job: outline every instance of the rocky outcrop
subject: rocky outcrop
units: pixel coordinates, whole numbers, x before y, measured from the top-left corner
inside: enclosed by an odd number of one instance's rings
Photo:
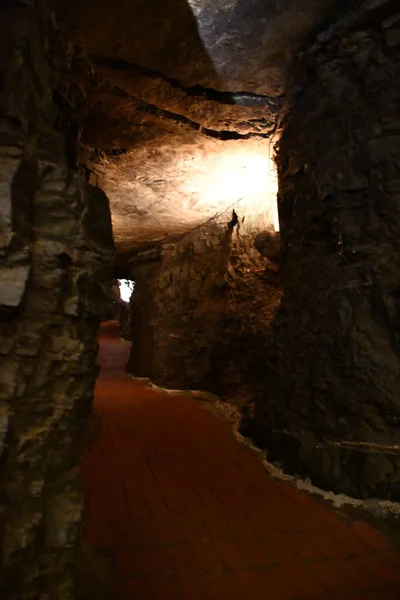
[[[101,5],[94,0],[88,0],[84,3],[74,0],[51,0],[63,19],[83,37],[90,54],[109,61],[115,71],[140,72],[160,88],[152,93],[165,98],[164,83],[168,83],[180,92],[201,96],[210,101],[224,100],[223,92],[237,96],[237,105],[244,105],[246,92],[250,98],[251,94],[278,96],[283,93],[286,69],[296,55],[304,39],[335,3],[331,0],[300,0],[281,0],[277,3],[260,0],[238,0],[228,3],[224,0],[168,0],[154,0],[147,4],[131,0],[104,1]],[[136,89],[142,89],[147,93],[152,84],[142,82]],[[158,99],[156,105],[162,105]]]
[[[269,170],[268,140],[275,129],[283,98],[285,78],[303,40],[324,17],[335,2],[331,0],[280,0],[276,2],[261,0],[213,0],[153,0],[147,3],[136,0],[84,0],[51,0],[59,15],[83,44],[92,60],[95,74],[86,90],[87,99],[79,113],[79,121],[83,126],[84,162],[90,180],[105,191],[111,203],[114,236],[120,267],[149,241],[158,243],[172,235],[183,235],[226,209],[256,186],[260,196],[267,194],[262,176]]]
[[[255,247],[261,255],[266,257],[272,262],[278,264],[282,262],[283,258],[283,253],[282,253],[280,237],[279,233],[269,231],[265,231],[257,235],[254,241],[254,245]]]
[[[309,477],[317,486],[356,497],[376,497],[400,500],[400,463],[399,440],[400,414],[400,349],[398,335],[399,322],[400,256],[399,252],[400,222],[397,217],[400,188],[400,163],[399,86],[392,84],[400,78],[400,16],[396,3],[383,0],[352,2],[347,13],[318,35],[313,45],[304,53],[296,69],[278,156],[280,191],[279,204],[282,242],[286,257],[283,273],[284,294],[275,329],[276,354],[271,358],[264,399],[256,404],[255,418],[244,420],[243,430],[267,450],[269,459],[280,462],[284,469]]]
[[[41,0],[22,2],[8,0],[2,4],[0,11],[1,116],[0,121],[0,249],[2,261],[0,272],[0,479],[0,596],[11,600],[74,597],[72,568],[76,542],[81,530],[82,504],[78,470],[80,429],[91,404],[96,368],[98,322],[109,313],[110,303],[108,284],[113,253],[113,245],[108,201],[103,193],[82,181],[75,169],[74,158],[76,142],[69,89],[65,82],[61,91],[58,85],[71,57],[68,46],[61,47],[61,37]]]
[[[128,370],[136,375],[148,377],[161,386],[183,389],[203,389],[242,401],[247,398],[249,390],[260,386],[261,372],[256,358],[264,344],[280,298],[279,283],[273,271],[267,270],[267,261],[254,250],[254,232],[243,216],[242,209],[238,206],[236,210],[209,222],[189,234],[161,246],[159,256],[139,264],[131,263],[131,275],[135,282],[135,293],[131,301],[132,349]]]
[[[227,287],[227,308],[224,317],[223,334],[218,344],[215,357],[217,367],[216,376],[213,382],[213,391],[223,398],[234,401],[241,406],[254,403],[256,398],[262,393],[264,387],[265,349],[273,346],[273,324],[281,299],[282,289],[279,271],[274,263],[260,258],[254,250],[254,237],[243,227],[234,229],[228,259],[228,270],[226,275]]]

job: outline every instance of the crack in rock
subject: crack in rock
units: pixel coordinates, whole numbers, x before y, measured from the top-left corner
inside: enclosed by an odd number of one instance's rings
[[[112,93],[114,92],[121,96],[122,95],[137,103],[133,110],[145,112],[158,118],[167,120],[184,125],[196,131],[202,135],[223,141],[232,140],[244,140],[253,138],[258,139],[267,139],[271,137],[272,130],[274,126],[274,122],[270,122],[271,132],[266,133],[256,132],[240,133],[236,131],[222,130],[216,130],[205,127],[199,123],[182,115],[165,109],[149,103],[137,97],[130,94],[124,90],[116,86],[111,86],[107,84],[102,85],[103,90]],[[268,126],[269,122],[266,118],[265,122]],[[142,123],[136,126],[144,126]]]
[[[272,97],[245,91],[229,92],[206,87],[199,85],[187,87],[182,84],[177,80],[169,77],[161,73],[141,66],[135,63],[130,63],[122,60],[110,59],[94,56],[89,56],[94,65],[105,67],[111,70],[134,72],[152,79],[160,79],[169,84],[172,88],[180,90],[188,96],[197,96],[202,97],[210,101],[226,105],[233,105],[249,107],[254,106],[265,106],[274,111],[278,110],[283,100],[283,96]]]

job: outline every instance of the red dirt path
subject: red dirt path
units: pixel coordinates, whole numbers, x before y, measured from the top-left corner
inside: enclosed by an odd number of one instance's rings
[[[86,539],[91,545],[112,547],[115,553],[118,600],[326,600],[400,600],[400,557],[380,534],[366,524],[346,522],[305,494],[288,484],[271,479],[253,453],[236,442],[227,423],[202,408],[192,398],[160,394],[129,378],[124,371],[130,345],[118,339],[116,327],[102,327],[99,358],[102,369],[96,388],[94,410],[102,419],[101,432],[84,459],[82,469],[84,481],[86,510]]]

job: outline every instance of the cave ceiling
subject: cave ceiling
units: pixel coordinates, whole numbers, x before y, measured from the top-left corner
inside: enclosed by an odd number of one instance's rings
[[[270,143],[284,93],[285,79],[304,41],[332,7],[333,0],[52,0],[58,16],[70,35],[81,42],[93,65],[95,78],[86,90],[87,99],[80,116],[83,126],[83,142],[85,161],[92,180],[104,189],[110,200],[115,241],[120,255],[137,251],[148,243],[190,230],[230,207],[246,193],[246,180],[251,194],[256,193],[256,168],[261,172],[260,189],[267,184],[261,173],[269,170]],[[276,195],[271,186],[267,193]]]

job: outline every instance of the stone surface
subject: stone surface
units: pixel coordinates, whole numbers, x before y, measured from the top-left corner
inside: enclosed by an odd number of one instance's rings
[[[252,222],[246,218],[246,204],[168,244],[161,244],[159,255],[155,260],[139,263],[131,261],[131,276],[135,281],[135,292],[131,301],[132,350],[128,369],[136,375],[149,377],[157,384],[172,388],[204,389],[243,402],[251,391],[260,386],[262,379],[258,358],[261,354],[280,298],[279,280],[274,272],[267,269],[268,261],[260,256],[254,248],[254,234],[266,224],[261,214]]]
[[[70,54],[41,0],[22,2],[7,0],[0,7],[0,66],[1,80],[0,101],[2,117],[0,124],[0,247],[2,264],[0,271],[0,457],[0,597],[9,600],[70,599],[74,597],[72,572],[81,526],[82,506],[79,474],[77,468],[79,457],[78,434],[91,405],[96,368],[98,322],[110,312],[109,284],[113,253],[113,245],[109,207],[104,193],[91,187],[77,174],[73,156],[70,113],[51,101],[68,66]]]
[[[268,450],[269,459],[282,463],[283,468],[309,477],[318,486],[360,498],[372,497],[400,499],[400,464],[399,443],[400,403],[399,288],[400,282],[398,196],[400,169],[399,87],[392,84],[400,78],[400,59],[398,50],[386,42],[387,33],[397,29],[398,7],[392,2],[366,3],[354,2],[351,11],[328,29],[321,32],[316,41],[302,56],[295,73],[280,144],[278,160],[280,185],[279,204],[282,243],[286,258],[282,275],[284,293],[275,328],[276,354],[270,358],[264,399],[256,403],[255,419],[244,419],[243,429]]]
[[[266,232],[262,232],[255,237],[254,243],[255,247],[261,255],[266,257],[272,262],[276,263],[280,263],[283,258],[283,254],[281,248],[281,242],[279,233],[267,231]]]
[[[22,300],[25,291],[30,270],[30,265],[15,265],[10,267],[5,266],[0,268],[0,278],[1,282],[0,289],[0,311],[6,308],[15,308],[19,306]]]
[[[79,115],[83,128],[82,140],[86,147],[81,160],[87,165],[89,179],[102,187],[110,199],[117,252],[124,255],[119,264],[127,260],[127,254],[142,249],[149,240],[159,240],[187,232],[227,209],[243,195],[263,198],[267,209],[276,198],[270,197],[266,175],[271,167],[268,140],[274,130],[281,106],[285,80],[302,41],[325,17],[335,3],[331,0],[237,0],[233,2],[200,0],[125,0],[107,1],[51,0],[62,20],[82,42],[93,64],[95,75],[87,89],[88,98]]]
[[[207,389],[246,404],[243,429],[286,469],[311,478],[319,486],[355,496],[400,499],[399,430],[399,289],[398,206],[400,184],[398,15],[393,0],[375,0],[346,2],[302,0],[177,3],[173,1],[51,2],[65,21],[78,27],[85,51],[65,43],[41,0],[5,0],[0,7],[0,455],[0,596],[11,600],[72,599],[77,540],[81,531],[82,505],[78,472],[81,428],[91,405],[96,368],[98,321],[115,313],[109,289],[113,245],[107,194],[110,198],[119,263],[138,284],[132,303],[130,370],[165,386]],[[273,231],[276,183],[272,170],[270,140],[283,122],[279,154],[281,240]],[[337,12],[329,27],[317,28],[334,4]],[[276,322],[272,328],[281,296],[281,277],[285,291]],[[282,264],[279,272],[264,256]],[[87,181],[77,174],[78,159]]]
[[[283,93],[286,70],[302,42],[314,25],[323,18],[333,2],[326,0],[303,0],[300,6],[295,0],[283,0],[278,3],[273,0],[237,0],[229,3],[224,0],[175,0],[161,1],[125,0],[105,1],[100,6],[93,0],[83,3],[57,0],[53,2],[68,23],[79,30],[91,54],[130,66],[137,67],[179,82],[184,89],[197,86],[235,93],[240,92],[258,94],[279,95]]]
[[[244,200],[248,205],[247,215],[253,219],[264,210],[267,218],[266,225],[271,227],[276,209],[277,184],[269,154],[270,150],[268,141],[222,141],[205,139],[191,133],[178,138],[168,133],[162,132],[151,140],[132,140],[132,149],[120,156],[90,156],[93,160],[85,161],[90,173],[90,181],[101,187],[110,199],[115,240],[118,251],[121,256],[120,264],[127,263],[130,250],[133,254],[147,247],[149,242],[167,242],[171,237],[191,231]]]

